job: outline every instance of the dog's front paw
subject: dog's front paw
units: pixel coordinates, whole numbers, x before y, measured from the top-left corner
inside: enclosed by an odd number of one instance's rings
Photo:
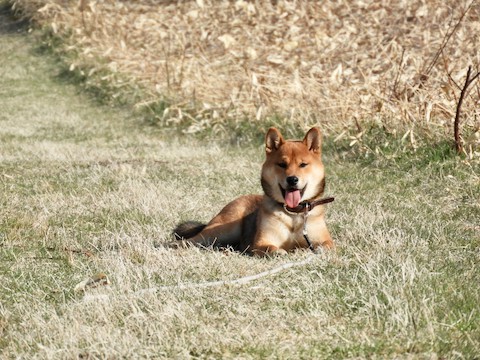
[[[318,255],[333,253],[335,252],[335,244],[334,246],[333,242],[329,242],[329,243],[315,246],[315,247],[313,250],[314,253]]]
[[[323,254],[324,252],[324,248],[323,250],[322,246],[317,246],[313,249],[313,253],[319,255]]]
[[[284,256],[288,254],[288,252],[286,250],[282,249],[278,249],[274,250],[268,253],[269,256],[273,256],[275,257],[280,256]]]
[[[287,251],[283,249],[275,247],[261,247],[263,248],[259,248],[252,250],[252,252],[255,256],[262,257],[274,257],[287,255]]]

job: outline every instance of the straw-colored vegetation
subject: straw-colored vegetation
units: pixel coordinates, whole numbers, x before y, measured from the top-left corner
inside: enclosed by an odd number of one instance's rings
[[[337,255],[319,256],[301,266],[239,286],[219,286],[211,288],[172,288],[156,293],[139,290],[186,283],[227,280],[259,273],[293,261],[302,262],[310,253],[300,252],[276,259],[258,259],[234,253],[164,247],[176,222],[187,219],[206,220],[237,195],[261,191],[258,177],[263,156],[262,147],[224,148],[199,142],[167,139],[165,132],[142,126],[126,112],[95,106],[73,89],[51,78],[57,70],[43,58],[32,56],[29,44],[17,35],[0,35],[0,114],[0,350],[3,358],[37,359],[154,358],[176,359],[219,358],[352,359],[364,358],[475,358],[480,347],[479,234],[479,177],[469,165],[455,159],[447,146],[392,161],[378,156],[373,163],[344,160],[343,152],[327,146],[323,154],[328,174],[328,192],[338,198],[327,210],[327,220],[338,247]],[[80,283],[97,273],[105,273],[110,283],[75,291]]]
[[[324,150],[328,193],[336,196],[336,201],[327,207],[327,221],[339,249],[336,254],[320,255],[303,264],[309,252],[297,252],[283,258],[259,259],[235,253],[195,249],[172,249],[165,246],[171,239],[170,231],[180,219],[208,220],[222,205],[239,195],[260,192],[259,176],[263,147],[222,147],[217,144],[169,137],[170,129],[147,126],[126,110],[99,106],[54,76],[62,71],[49,58],[35,54],[32,38],[3,23],[6,18],[0,13],[0,358],[5,359],[124,359],[147,358],[182,359],[364,359],[472,359],[478,356],[480,345],[480,285],[479,170],[474,160],[466,162],[454,156],[450,144],[419,148],[416,153],[352,158],[351,153],[328,140]],[[180,288],[176,284],[229,280],[260,273],[293,261],[301,265],[242,285]],[[99,282],[84,282],[100,272]],[[141,292],[153,288],[165,290]]]
[[[452,127],[459,95],[468,66],[479,72],[480,22],[480,4],[477,0],[353,1],[208,1],[165,1],[14,0],[15,5],[66,42],[66,51],[76,54],[68,60],[70,68],[84,73],[95,86],[108,87],[113,96],[121,97],[126,94],[140,107],[146,107],[154,119],[170,125],[180,125],[186,132],[198,132],[208,129],[218,133],[226,132],[226,124],[248,121],[251,126],[260,127],[265,118],[275,119],[304,128],[319,121],[326,131],[359,142],[370,124],[375,122],[388,133],[402,137],[415,148],[418,138],[453,138]],[[461,125],[466,154],[473,157],[480,143],[480,89],[478,81],[472,85],[463,105]],[[143,94],[136,98],[139,86]]]

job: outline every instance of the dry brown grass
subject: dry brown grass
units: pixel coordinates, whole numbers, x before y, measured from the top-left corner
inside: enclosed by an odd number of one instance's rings
[[[339,250],[331,256],[317,256],[306,264],[239,286],[171,288],[177,284],[198,284],[207,281],[226,281],[260,273],[295,261],[301,264],[310,253],[301,251],[282,258],[260,259],[235,253],[196,249],[172,249],[165,246],[176,223],[188,219],[206,221],[236,196],[262,191],[259,176],[264,154],[263,147],[223,147],[193,139],[171,139],[170,130],[141,126],[128,110],[95,105],[74,88],[51,77],[59,70],[44,56],[34,56],[30,37],[16,31],[2,32],[5,18],[0,13],[0,359],[475,359],[480,348],[480,304],[479,167],[447,155],[449,147],[427,148],[393,159],[383,156],[350,160],[344,151],[327,146],[323,149],[328,179],[327,192],[337,199],[328,207],[327,220]],[[110,285],[74,292],[77,284],[100,272],[109,277]],[[146,293],[141,290],[166,287],[170,290]]]
[[[273,114],[289,119],[303,127],[320,122],[324,128],[339,134],[346,129],[346,134],[363,133],[366,123],[378,122],[390,132],[400,132],[415,145],[415,137],[420,131],[433,137],[443,134],[453,139],[452,125],[459,93],[468,66],[473,65],[478,71],[480,60],[480,4],[477,0],[353,1],[320,2],[312,1],[173,1],[121,1],[15,0],[16,6],[24,9],[40,23],[51,27],[55,33],[66,36],[68,45],[80,53],[72,67],[87,65],[92,73],[105,66],[114,73],[127,74],[130,80],[144,87],[148,93],[138,105],[148,105],[166,98],[170,105],[158,118],[171,124],[189,122],[188,132],[198,132],[208,127],[221,128],[226,119],[249,119],[259,121]],[[476,81],[462,109],[464,142],[469,155],[474,156],[480,142],[480,84]],[[119,90],[125,83],[117,83]]]

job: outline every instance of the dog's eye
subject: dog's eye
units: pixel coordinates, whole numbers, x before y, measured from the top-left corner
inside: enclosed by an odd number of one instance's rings
[[[305,168],[308,164],[303,162],[299,165],[300,167],[301,168]]]
[[[287,164],[283,162],[277,164],[279,167],[284,169],[287,168]]]

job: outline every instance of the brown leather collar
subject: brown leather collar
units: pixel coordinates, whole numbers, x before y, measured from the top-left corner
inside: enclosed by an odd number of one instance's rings
[[[288,207],[285,203],[283,206],[284,208],[287,212],[296,214],[298,213],[302,213],[310,211],[316,206],[332,202],[334,201],[334,197],[329,197],[327,198],[320,199],[318,200],[301,202],[297,207],[293,208]]]

